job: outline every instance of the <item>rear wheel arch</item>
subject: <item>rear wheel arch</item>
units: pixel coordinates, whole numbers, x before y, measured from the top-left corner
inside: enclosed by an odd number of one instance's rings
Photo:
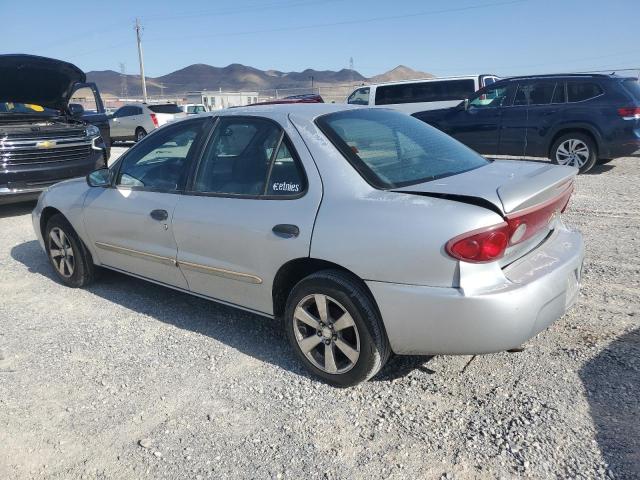
[[[552,150],[554,145],[559,138],[563,136],[568,134],[577,133],[585,135],[589,137],[593,141],[596,148],[596,156],[598,156],[600,149],[600,139],[598,134],[597,134],[591,129],[587,127],[579,126],[581,127],[575,126],[577,127],[565,127],[558,129],[550,139],[547,148],[547,152],[548,158],[552,158]]]
[[[336,270],[346,274],[362,286],[369,296],[375,307],[379,311],[375,298],[366,283],[357,275],[343,266],[325,260],[308,257],[294,259],[289,261],[280,267],[274,278],[272,288],[273,310],[275,318],[281,318],[284,314],[287,300],[290,293],[297,283],[309,275],[325,270]]]

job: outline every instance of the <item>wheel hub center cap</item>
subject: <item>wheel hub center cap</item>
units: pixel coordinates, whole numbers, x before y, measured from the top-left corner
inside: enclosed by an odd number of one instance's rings
[[[321,331],[324,339],[331,339],[333,335],[333,333],[331,329],[327,327],[323,327]]]

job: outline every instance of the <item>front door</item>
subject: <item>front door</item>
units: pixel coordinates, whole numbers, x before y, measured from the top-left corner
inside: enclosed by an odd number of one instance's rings
[[[178,249],[178,263],[193,292],[268,314],[272,314],[272,283],[278,269],[289,260],[308,257],[313,225],[322,194],[321,183],[314,163],[295,129],[291,128],[284,129],[273,121],[256,117],[229,116],[220,118],[210,141],[205,149],[188,192],[182,195],[176,207],[173,223]]]
[[[459,108],[448,126],[447,133],[481,154],[492,155],[498,154],[503,107],[509,100],[513,87],[506,85],[489,86],[473,95],[468,104],[468,108]]]
[[[112,167],[114,179],[111,188],[92,188],[85,201],[85,225],[101,264],[169,285],[187,289],[187,284],[176,263],[177,247],[173,232],[172,219],[179,195],[184,185],[191,160],[195,154],[200,133],[207,119],[202,118],[174,125],[134,147]]]

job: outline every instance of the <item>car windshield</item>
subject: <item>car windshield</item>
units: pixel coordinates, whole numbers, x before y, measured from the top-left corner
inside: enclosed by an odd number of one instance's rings
[[[182,113],[179,107],[175,104],[166,104],[162,105],[147,105],[149,109],[153,112],[158,113],[164,113],[169,114]]]
[[[355,109],[330,114],[317,118],[316,123],[323,132],[369,183],[378,188],[389,189],[420,183],[457,174],[484,166],[489,162],[467,147],[436,129],[415,118],[399,112],[380,109]]]
[[[632,95],[636,100],[640,102],[640,81],[632,79],[628,79],[623,82],[623,83],[625,87]]]
[[[59,112],[53,109],[46,108],[39,105],[14,102],[0,102],[0,114],[24,114],[31,115],[54,116],[59,114]]]

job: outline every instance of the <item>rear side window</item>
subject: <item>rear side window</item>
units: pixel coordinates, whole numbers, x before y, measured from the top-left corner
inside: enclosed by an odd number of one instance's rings
[[[600,95],[604,92],[598,84],[590,82],[567,82],[567,88],[568,102],[578,102],[587,100]]]
[[[317,125],[361,175],[374,187],[384,189],[395,188],[453,175],[484,166],[488,163],[484,158],[442,132],[413,117],[395,111],[379,109],[370,110],[352,110],[333,113],[321,117],[316,120]]]
[[[624,79],[623,84],[625,88],[635,99],[636,100],[640,102],[640,82],[637,80],[633,80],[629,79],[631,80],[625,80]]]
[[[205,151],[195,177],[193,190],[197,192],[219,194],[241,195],[254,197],[263,195],[294,196],[303,192],[306,186],[300,165],[282,130],[276,123],[260,118],[222,117],[217,125],[212,138]]]
[[[553,95],[552,102],[554,104],[565,103],[566,101],[565,83],[564,82],[560,82],[556,84],[556,87]]]
[[[531,105],[546,105],[551,103],[556,85],[554,82],[534,82],[536,83],[520,84],[519,86],[513,104],[514,106]]]
[[[179,107],[175,104],[167,104],[163,105],[146,105],[152,112],[159,113],[174,114],[178,113],[182,113]]]
[[[462,80],[449,80],[399,84],[378,86],[376,90],[375,104],[380,105],[444,101],[461,100],[467,97],[475,91],[475,83],[473,79],[464,79]]]

